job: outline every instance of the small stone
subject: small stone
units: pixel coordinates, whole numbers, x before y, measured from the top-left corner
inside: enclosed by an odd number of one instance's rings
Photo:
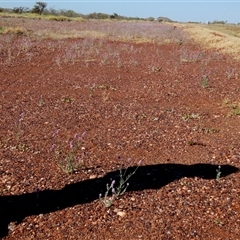
[[[117,216],[118,215],[121,217],[125,217],[126,213],[124,211],[121,211],[117,212]]]
[[[93,179],[97,178],[97,175],[90,175],[89,179]]]
[[[16,226],[16,223],[14,222],[10,222],[8,226],[8,228],[11,232],[12,231],[15,229]]]
[[[116,213],[117,213],[121,211],[117,208],[116,208],[112,211]]]

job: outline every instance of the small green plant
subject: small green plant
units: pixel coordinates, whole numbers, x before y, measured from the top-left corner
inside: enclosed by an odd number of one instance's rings
[[[231,111],[230,115],[240,115],[240,101],[239,103],[233,104],[231,104],[232,111]]]
[[[64,102],[68,103],[72,103],[74,100],[74,98],[69,97],[65,96],[67,97],[63,97],[62,100]]]
[[[230,102],[231,101],[227,98],[224,98],[222,102],[223,107],[224,106],[229,104]]]
[[[189,185],[187,181],[183,181],[182,183],[181,181],[181,185],[186,186],[188,186]]]
[[[41,94],[38,105],[40,107],[42,107],[44,103],[42,95]]]
[[[226,73],[228,79],[232,79],[230,78],[234,77],[234,69],[227,68]]]
[[[115,198],[115,191],[114,187],[115,181],[114,179],[109,187],[109,184],[106,185],[107,190],[106,191],[102,200],[102,195],[100,192],[99,197],[99,198],[102,204],[107,208],[111,206]],[[112,196],[110,197],[108,196],[109,194],[110,189],[112,192]]]
[[[218,219],[217,219],[214,221],[215,223],[216,224],[219,226],[222,226],[224,224]]]
[[[208,88],[209,86],[209,76],[205,74],[203,75],[202,76],[202,83],[201,84],[202,88]]]
[[[183,40],[179,39],[176,41],[179,46],[183,45],[184,41],[183,43]]]
[[[118,90],[117,89],[110,85],[109,84],[97,85],[95,83],[91,86],[89,86],[89,96],[92,97],[93,97],[94,93],[96,89],[100,89],[104,91],[103,94],[103,101],[107,101],[109,98],[109,92],[107,93],[108,90],[114,91]]]
[[[109,98],[110,92],[107,92],[105,89],[102,95],[103,101],[105,102],[109,100]]]
[[[206,132],[204,133],[217,133],[220,131],[218,129],[212,128],[207,128],[203,130]]]
[[[106,186],[107,190],[106,191],[103,198],[101,193],[99,194],[99,198],[102,204],[107,208],[111,206],[114,200],[125,193],[129,184],[127,181],[135,174],[141,163],[141,161],[139,161],[137,166],[133,172],[128,174],[127,173],[131,160],[130,158],[127,160],[128,164],[128,165],[124,171],[122,168],[119,171],[119,176],[120,180],[119,181],[118,186],[114,187],[116,182],[115,180],[112,180],[110,187],[108,183]],[[112,196],[108,196],[110,191],[112,192]]]
[[[61,59],[59,58],[58,57],[55,61],[59,68],[61,67]]]
[[[16,140],[18,145],[20,144],[20,140],[22,131],[22,124],[24,113],[22,113],[20,114],[20,118],[19,118],[17,123],[16,121]]]
[[[84,140],[85,135],[86,133],[84,132],[81,137],[77,134],[75,134],[68,144],[68,146],[64,146],[58,141],[51,146],[50,151],[55,153],[54,154],[57,162],[63,172],[71,174],[72,173],[76,172],[79,168],[81,165],[83,168],[84,164],[85,166],[83,158],[85,155],[85,148],[83,147],[81,148],[82,152],[81,156],[79,156],[79,150],[81,145]],[[55,139],[57,139],[59,135],[60,130],[59,129],[51,136]]]
[[[63,97],[62,100],[63,102],[68,103],[72,103],[74,100],[74,98],[68,97]]]
[[[200,115],[198,114],[193,113],[189,114],[184,114],[182,118],[184,121],[188,121],[190,119],[199,119],[200,117]]]
[[[217,172],[216,177],[216,181],[220,181],[221,173],[221,166],[219,165],[217,170],[215,171]]]

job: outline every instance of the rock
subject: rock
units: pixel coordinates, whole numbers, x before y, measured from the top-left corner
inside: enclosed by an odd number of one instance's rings
[[[125,217],[126,213],[127,212],[122,211],[118,211],[120,212],[117,212],[117,216],[118,215],[121,217]]]

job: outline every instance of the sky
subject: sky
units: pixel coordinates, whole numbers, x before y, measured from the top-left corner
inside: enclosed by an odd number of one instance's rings
[[[176,0],[175,1],[169,0],[167,1],[155,0],[97,0],[93,1],[89,0],[82,0],[68,1],[58,0],[48,1],[41,0],[39,1],[47,3],[47,8],[53,8],[57,10],[61,9],[68,10],[72,10],[78,13],[85,14],[94,13],[92,12],[111,14],[116,13],[121,16],[145,18],[152,17],[156,18],[161,17],[166,17],[179,22],[190,22],[188,21],[205,23],[208,21],[226,21],[229,23],[240,23],[240,0],[230,0],[226,1],[222,0],[201,0],[184,1]],[[25,1],[17,0],[13,1],[7,0],[8,1],[0,0],[0,7],[4,8],[25,7],[32,8],[37,1]]]

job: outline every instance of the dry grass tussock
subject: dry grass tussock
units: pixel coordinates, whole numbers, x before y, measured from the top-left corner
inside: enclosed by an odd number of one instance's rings
[[[29,31],[26,29],[22,27],[5,27],[7,28],[2,28],[1,33],[4,34],[9,34],[24,35],[28,35]]]
[[[210,29],[204,26],[193,24],[187,24],[185,25],[180,25],[183,29],[189,33],[193,41],[197,42],[197,43],[206,48],[215,49],[219,50],[221,52],[226,54],[230,54],[236,59],[240,60],[240,54],[239,56],[240,48],[240,38],[227,34],[222,31],[221,31]]]
[[[25,13],[21,14],[13,13],[0,12],[0,17],[5,18],[14,18],[31,19],[42,19],[52,21],[60,21],[58,22],[67,21],[82,22],[86,21],[81,17],[69,17],[58,15],[60,16],[46,15],[41,15],[33,13]]]
[[[203,26],[206,27],[206,28],[222,32],[232,36],[239,37],[240,39],[240,25],[230,24],[208,24]]]
[[[106,36],[104,33],[96,31],[87,31],[89,30],[83,31],[73,29],[68,31],[67,30],[61,31],[63,32],[55,31],[50,31],[46,29],[47,30],[40,30],[36,32],[34,34],[37,39],[56,39],[54,40],[66,39],[73,38],[71,39],[78,38],[95,38],[99,39],[101,38],[105,38]]]

